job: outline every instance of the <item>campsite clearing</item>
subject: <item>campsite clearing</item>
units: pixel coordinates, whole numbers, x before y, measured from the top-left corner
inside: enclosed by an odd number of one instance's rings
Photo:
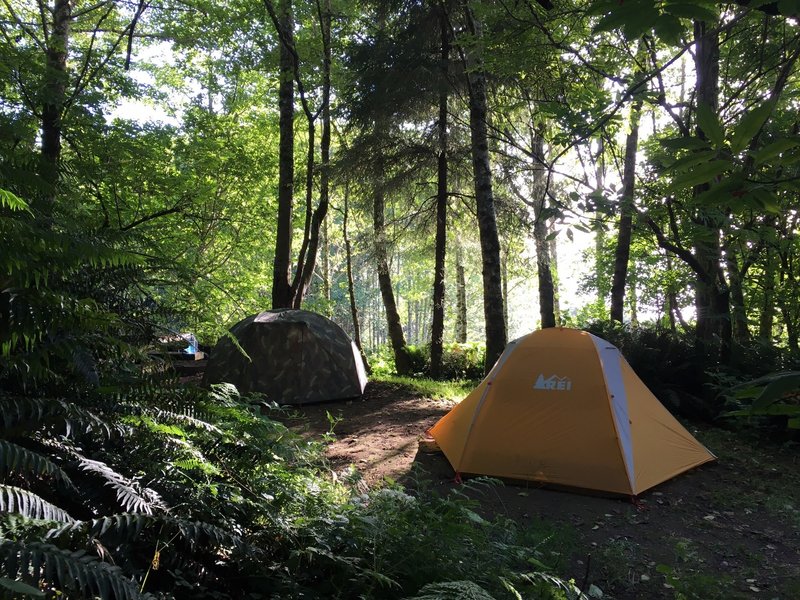
[[[353,464],[368,484],[375,486],[388,479],[424,493],[448,493],[457,489],[478,501],[484,518],[505,517],[555,535],[542,544],[542,555],[537,559],[580,583],[595,584],[609,598],[778,598],[787,600],[800,597],[800,476],[796,449],[785,445],[757,446],[741,434],[714,428],[689,426],[689,430],[720,458],[645,492],[636,506],[627,498],[614,498],[546,489],[534,482],[490,485],[455,484],[451,466],[441,453],[429,454],[418,451],[418,438],[451,408],[451,403],[422,396],[407,386],[381,382],[368,384],[363,401],[342,401],[295,408],[294,427],[317,437],[329,431],[333,419],[335,437],[326,450],[332,471],[341,472]]]

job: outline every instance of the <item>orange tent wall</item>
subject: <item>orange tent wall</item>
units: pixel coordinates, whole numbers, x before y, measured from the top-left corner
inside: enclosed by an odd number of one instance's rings
[[[633,372],[616,348],[588,333],[571,329],[553,328],[535,332],[510,344],[486,379],[432,428],[431,433],[457,472],[536,481],[624,494],[636,494],[676,474],[713,458],[664,408]]]

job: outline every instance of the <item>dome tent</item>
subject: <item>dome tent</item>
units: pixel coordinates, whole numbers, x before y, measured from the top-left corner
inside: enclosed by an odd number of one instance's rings
[[[715,459],[664,407],[637,376],[617,348],[608,342],[586,332],[564,328],[548,328],[531,333],[510,343],[485,379],[463,400],[430,429],[430,433],[457,472],[536,481],[566,486],[629,495],[636,495],[686,470]]]
[[[227,335],[219,340],[210,357],[204,379],[204,384],[227,382],[235,385],[241,393],[260,392],[279,404],[301,404],[358,397],[362,394],[367,381],[366,372],[359,350],[339,326],[324,316],[306,310],[276,309],[249,316],[232,327],[230,332],[247,357]]]

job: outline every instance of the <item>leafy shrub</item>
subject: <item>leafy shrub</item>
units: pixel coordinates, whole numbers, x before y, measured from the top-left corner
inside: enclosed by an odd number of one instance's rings
[[[339,543],[314,552],[327,558],[329,570],[325,575],[326,586],[314,589],[325,597],[403,598],[415,593],[430,594],[437,590],[449,598],[457,590],[507,596],[509,581],[515,581],[518,589],[532,598],[561,597],[551,594],[562,582],[556,577],[544,585],[538,577],[519,577],[536,567],[538,573],[547,540],[533,539],[513,521],[500,517],[490,521],[477,514],[477,503],[456,490],[443,498],[430,490],[423,481],[413,495],[399,488],[385,488],[357,496],[343,508],[331,537]],[[468,484],[475,486],[496,485],[489,480],[477,479]],[[354,574],[352,565],[359,565]]]
[[[707,404],[705,384],[707,380],[704,367],[698,360],[694,344],[694,338],[687,334],[673,334],[666,330],[646,326],[632,327],[612,321],[600,321],[591,324],[584,329],[610,342],[619,348],[633,369],[656,396],[676,410],[690,417],[710,419],[716,416],[719,407],[712,407]]]
[[[460,380],[481,380],[484,374],[485,350],[485,344],[473,342],[464,344],[454,343],[447,343],[443,345],[442,367],[441,379]],[[412,372],[416,375],[424,377],[430,377],[430,344],[417,346],[411,345],[405,347],[411,360]],[[389,345],[383,345],[368,357],[374,374],[378,376],[385,376],[395,374],[393,353]]]
[[[723,416],[743,420],[752,425],[775,427],[782,429],[800,430],[800,371],[787,371],[767,375],[732,387],[722,392],[721,396],[725,399],[728,410]]]
[[[739,408],[726,399],[726,390],[778,370],[790,368],[797,363],[797,357],[787,351],[755,341],[745,346],[737,345],[733,348],[731,364],[722,365],[717,359],[718,353],[702,353],[698,351],[694,336],[687,333],[674,334],[654,326],[632,327],[609,321],[591,323],[585,329],[617,346],[636,372],[657,397],[685,416],[712,420],[731,408]]]
[[[478,380],[483,379],[486,347],[484,343],[471,342],[462,344],[456,343],[444,344],[442,372],[442,377],[446,379],[459,379]]]
[[[371,374],[378,377],[391,375],[396,373],[393,351],[390,345],[385,344],[378,347],[369,353],[367,358],[371,368]]]

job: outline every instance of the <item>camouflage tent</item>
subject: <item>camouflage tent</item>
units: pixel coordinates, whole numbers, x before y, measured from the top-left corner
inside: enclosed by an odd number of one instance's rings
[[[326,317],[304,310],[281,309],[262,312],[248,317],[235,325],[230,331],[248,356],[244,356],[229,337],[221,338],[211,354],[204,378],[206,384],[224,382],[233,383],[242,393],[263,392],[269,400],[282,404],[301,404],[361,396],[367,381],[364,365],[357,347],[340,327]]]

